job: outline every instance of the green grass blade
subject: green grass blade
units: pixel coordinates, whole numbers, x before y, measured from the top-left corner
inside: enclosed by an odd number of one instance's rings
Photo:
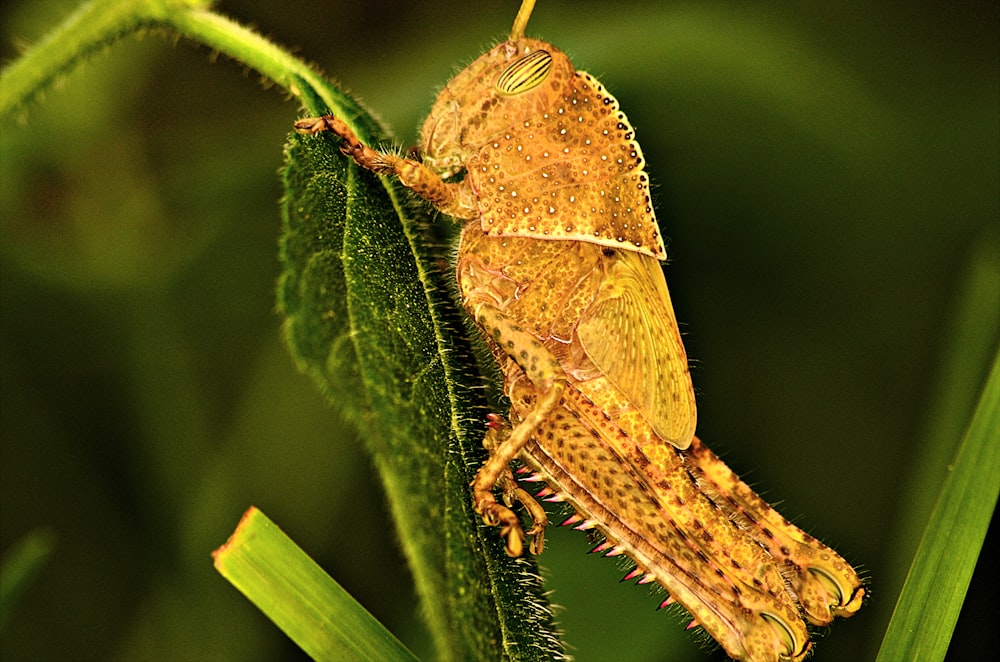
[[[415,656],[258,509],[249,508],[227,543],[213,553],[217,570],[260,609],[299,646],[315,660],[416,660]]]
[[[947,651],[1000,490],[1000,444],[997,439],[1000,428],[1000,351],[994,357],[993,366],[970,424],[951,465],[903,588],[877,658],[877,662],[891,662],[897,660],[942,660]]]
[[[55,535],[49,528],[38,528],[23,536],[4,556],[0,571],[0,628],[4,627],[18,599],[32,584],[43,566],[53,552],[55,545]]]

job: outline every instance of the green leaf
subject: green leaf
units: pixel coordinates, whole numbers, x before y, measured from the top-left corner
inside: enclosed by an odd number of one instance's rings
[[[245,514],[227,543],[213,553],[216,569],[315,660],[416,660],[415,656],[258,509],[252,507]]]
[[[284,271],[279,287],[279,305],[287,317],[286,335],[293,354],[334,403],[354,420],[374,457],[440,656],[445,659],[531,659],[563,656],[534,560],[507,558],[497,531],[483,526],[472,510],[469,484],[485,455],[481,445],[486,411],[484,380],[472,369],[477,363],[451,292],[451,278],[438,266],[446,262],[446,248],[435,236],[425,209],[397,184],[377,178],[342,155],[335,138],[292,136],[286,150],[281,255]],[[350,123],[365,142],[376,145],[383,141],[383,131],[359,106],[328,85],[315,91],[301,82],[309,113],[333,112]]]

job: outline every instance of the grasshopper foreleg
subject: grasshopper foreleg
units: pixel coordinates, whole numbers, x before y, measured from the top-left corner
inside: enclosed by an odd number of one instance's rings
[[[469,182],[448,183],[421,162],[372,149],[363,143],[346,123],[331,114],[318,117],[304,118],[297,121],[294,127],[299,134],[310,135],[329,132],[342,139],[341,151],[352,158],[358,165],[377,174],[397,176],[401,183],[429,202],[439,211],[457,218],[466,219],[475,217],[479,211]]]

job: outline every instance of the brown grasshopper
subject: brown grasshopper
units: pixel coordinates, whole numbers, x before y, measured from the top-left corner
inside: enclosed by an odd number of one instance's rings
[[[575,69],[565,54],[547,43],[523,37],[534,0],[524,0],[508,39],[478,58],[442,90],[421,130],[420,161],[375,151],[362,143],[344,122],[332,116],[302,119],[294,125],[301,134],[331,132],[342,139],[342,150],[364,168],[393,176],[444,213],[464,222],[456,269],[463,305],[481,330],[503,372],[505,393],[510,399],[509,426],[494,419],[484,441],[491,455],[472,482],[474,508],[488,525],[499,526],[509,555],[520,556],[530,535],[532,552],[542,552],[546,512],[514,479],[510,462],[520,460],[532,479],[548,483],[542,494],[570,503],[577,512],[563,523],[597,531],[605,539],[594,551],[627,555],[637,566],[627,577],[660,584],[670,595],[663,603],[679,602],[732,658],[756,662],[803,659],[812,647],[807,624],[826,625],[836,616],[849,617],[859,609],[866,591],[854,570],[835,552],[790,524],[750,489],[695,437],[696,407],[687,361],[660,262],[666,255],[652,207],[642,152],[616,100],[590,75]],[[533,520],[527,534],[511,508],[516,500],[525,506]],[[464,171],[461,182],[447,180]],[[499,486],[504,504],[494,497]]]

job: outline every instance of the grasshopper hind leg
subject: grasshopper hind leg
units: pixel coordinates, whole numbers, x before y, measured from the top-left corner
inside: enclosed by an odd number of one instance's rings
[[[543,534],[547,521],[544,511],[534,498],[517,486],[510,471],[510,464],[523,450],[541,425],[545,423],[560,404],[567,387],[566,377],[558,361],[536,337],[526,331],[489,301],[489,296],[474,300],[483,291],[470,282],[464,303],[486,336],[498,356],[505,356],[505,382],[509,384],[521,378],[531,382],[539,395],[531,408],[523,414],[511,429],[491,425],[483,442],[490,452],[488,460],[480,469],[472,483],[474,509],[488,525],[500,526],[509,556],[517,557],[523,553],[525,534],[516,515],[509,507],[497,502],[491,491],[498,485],[504,490],[506,502],[520,501],[534,519],[528,534],[533,536],[532,551],[539,554],[544,546]]]
[[[472,483],[474,509],[488,526],[499,526],[509,556],[518,557],[523,554],[525,537],[531,537],[530,552],[539,555],[544,549],[544,531],[548,523],[547,515],[536,499],[518,486],[510,468],[511,461],[519,455],[540,423],[545,420],[562,397],[564,385],[557,381],[539,401],[534,410],[512,428],[495,424],[496,418],[492,420],[483,442],[490,454],[488,460],[477,473]],[[525,507],[532,519],[532,527],[525,533],[518,517],[511,509],[516,501]],[[500,487],[505,504],[498,503],[492,491],[496,487]]]

